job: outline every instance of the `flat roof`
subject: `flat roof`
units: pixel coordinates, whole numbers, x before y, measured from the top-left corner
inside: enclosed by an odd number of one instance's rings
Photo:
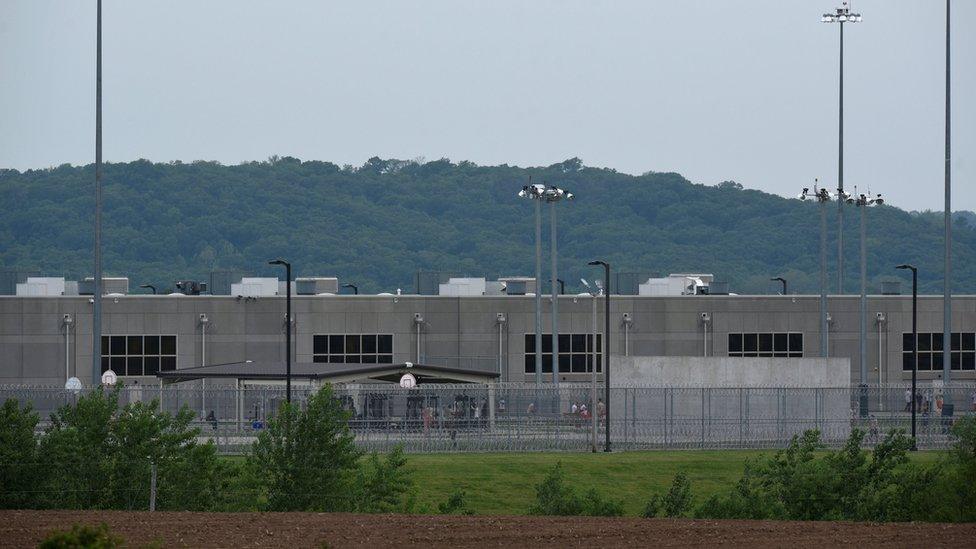
[[[412,373],[420,383],[451,383],[455,382],[488,383],[500,377],[499,372],[458,368],[426,364],[406,363],[384,364],[292,363],[290,376],[294,379],[318,380],[339,383],[361,380],[373,380],[397,382],[404,373]],[[157,377],[165,382],[171,383],[210,378],[228,378],[244,380],[286,380],[286,362],[255,362],[247,361],[204,366],[159,372]]]

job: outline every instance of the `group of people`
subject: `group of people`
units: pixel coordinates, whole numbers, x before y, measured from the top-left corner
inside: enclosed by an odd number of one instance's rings
[[[584,423],[592,418],[593,411],[590,410],[585,403],[573,401],[570,407],[569,415],[580,420]],[[595,412],[601,424],[605,419],[606,413],[606,407],[602,399],[598,399]]]

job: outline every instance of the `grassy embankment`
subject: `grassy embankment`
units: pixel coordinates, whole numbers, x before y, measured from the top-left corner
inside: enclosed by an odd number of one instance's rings
[[[557,462],[562,462],[568,482],[581,491],[593,487],[603,494],[623,501],[627,515],[639,514],[652,491],[667,491],[675,474],[681,469],[689,476],[696,501],[702,501],[711,494],[728,490],[741,475],[745,460],[771,451],[726,451],[669,451],[604,453],[501,453],[479,454],[421,454],[408,456],[408,466],[417,489],[418,504],[433,509],[457,488],[464,490],[469,507],[479,514],[525,514],[534,501],[536,484],[541,481],[546,471]],[[939,452],[920,452],[911,456],[913,460],[932,462],[939,458]]]

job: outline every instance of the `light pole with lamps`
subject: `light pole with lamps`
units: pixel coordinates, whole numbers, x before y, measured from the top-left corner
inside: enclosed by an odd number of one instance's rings
[[[896,267],[898,269],[904,269],[911,270],[912,274],[912,378],[911,401],[912,451],[917,450],[916,435],[916,403],[917,381],[918,354],[917,319],[917,268],[910,264],[903,264]],[[943,348],[945,348],[945,342],[943,342]]]
[[[291,266],[290,262],[281,259],[277,259],[267,262],[271,265],[284,265],[286,272],[286,401],[291,404]]]
[[[820,20],[824,23],[839,23],[840,32],[839,65],[839,121],[838,166],[838,191],[842,196],[844,192],[844,170],[843,166],[844,150],[843,140],[844,118],[843,110],[844,104],[844,41],[844,23],[858,23],[863,19],[859,13],[851,13],[848,0],[844,0],[841,7],[836,8],[835,13],[825,13]],[[844,203],[841,199],[838,206],[838,294],[843,294],[844,258],[843,236],[844,228]]]
[[[552,319],[552,370],[554,386],[558,389],[559,381],[559,341],[558,318],[558,295],[556,291],[558,282],[557,269],[557,242],[556,207],[557,203],[563,200],[571,200],[575,198],[573,194],[555,186],[550,186],[545,191],[545,199],[550,205],[551,253]]]
[[[535,304],[535,362],[534,366],[535,382],[538,386],[542,381],[542,319],[541,296],[542,287],[541,280],[541,204],[544,199],[545,189],[544,185],[532,184],[530,176],[530,184],[525,186],[518,194],[519,197],[532,199],[535,203],[535,246],[536,268],[534,298]]]
[[[605,321],[603,363],[602,364],[604,372],[605,386],[605,443],[604,452],[611,452],[610,429],[610,356],[611,351],[610,338],[610,295],[611,291],[610,284],[610,267],[609,263],[599,260],[589,261],[588,265],[593,266],[603,266],[605,273],[605,288],[604,292],[605,300]]]
[[[782,283],[782,295],[787,295],[787,281],[785,278],[781,277],[775,277],[770,279],[770,281],[778,281]]]
[[[95,201],[94,224],[94,265],[93,298],[92,351],[92,386],[97,386],[101,380],[101,376],[102,290],[101,231],[102,205],[102,110],[101,106],[102,92],[102,0],[97,0],[96,62],[96,104],[95,137]]]
[[[860,211],[860,282],[859,333],[860,387],[861,391],[859,405],[859,411],[862,418],[867,416],[868,410],[867,379],[867,304],[866,297],[867,275],[867,247],[866,212],[869,207],[883,204],[884,200],[880,194],[870,198],[863,193],[854,198],[849,198],[848,202],[856,206]]]
[[[816,179],[813,192],[804,187],[798,198],[803,201],[809,198],[816,199],[820,206],[820,318],[820,355],[824,358],[828,357],[828,328],[826,264],[827,260],[827,237],[826,204],[834,197],[824,188],[818,188]]]

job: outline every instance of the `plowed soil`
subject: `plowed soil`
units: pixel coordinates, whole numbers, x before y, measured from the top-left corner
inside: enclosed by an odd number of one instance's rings
[[[667,547],[695,546],[804,547],[864,546],[905,547],[973,547],[976,542],[976,524],[895,524],[687,520],[576,517],[564,518],[485,516],[478,517],[293,513],[235,513],[31,511],[1,511],[0,516],[0,547],[35,547],[50,530],[67,529],[74,523],[106,524],[130,546],[158,543],[165,547],[513,547],[591,547],[596,548],[644,546]]]

